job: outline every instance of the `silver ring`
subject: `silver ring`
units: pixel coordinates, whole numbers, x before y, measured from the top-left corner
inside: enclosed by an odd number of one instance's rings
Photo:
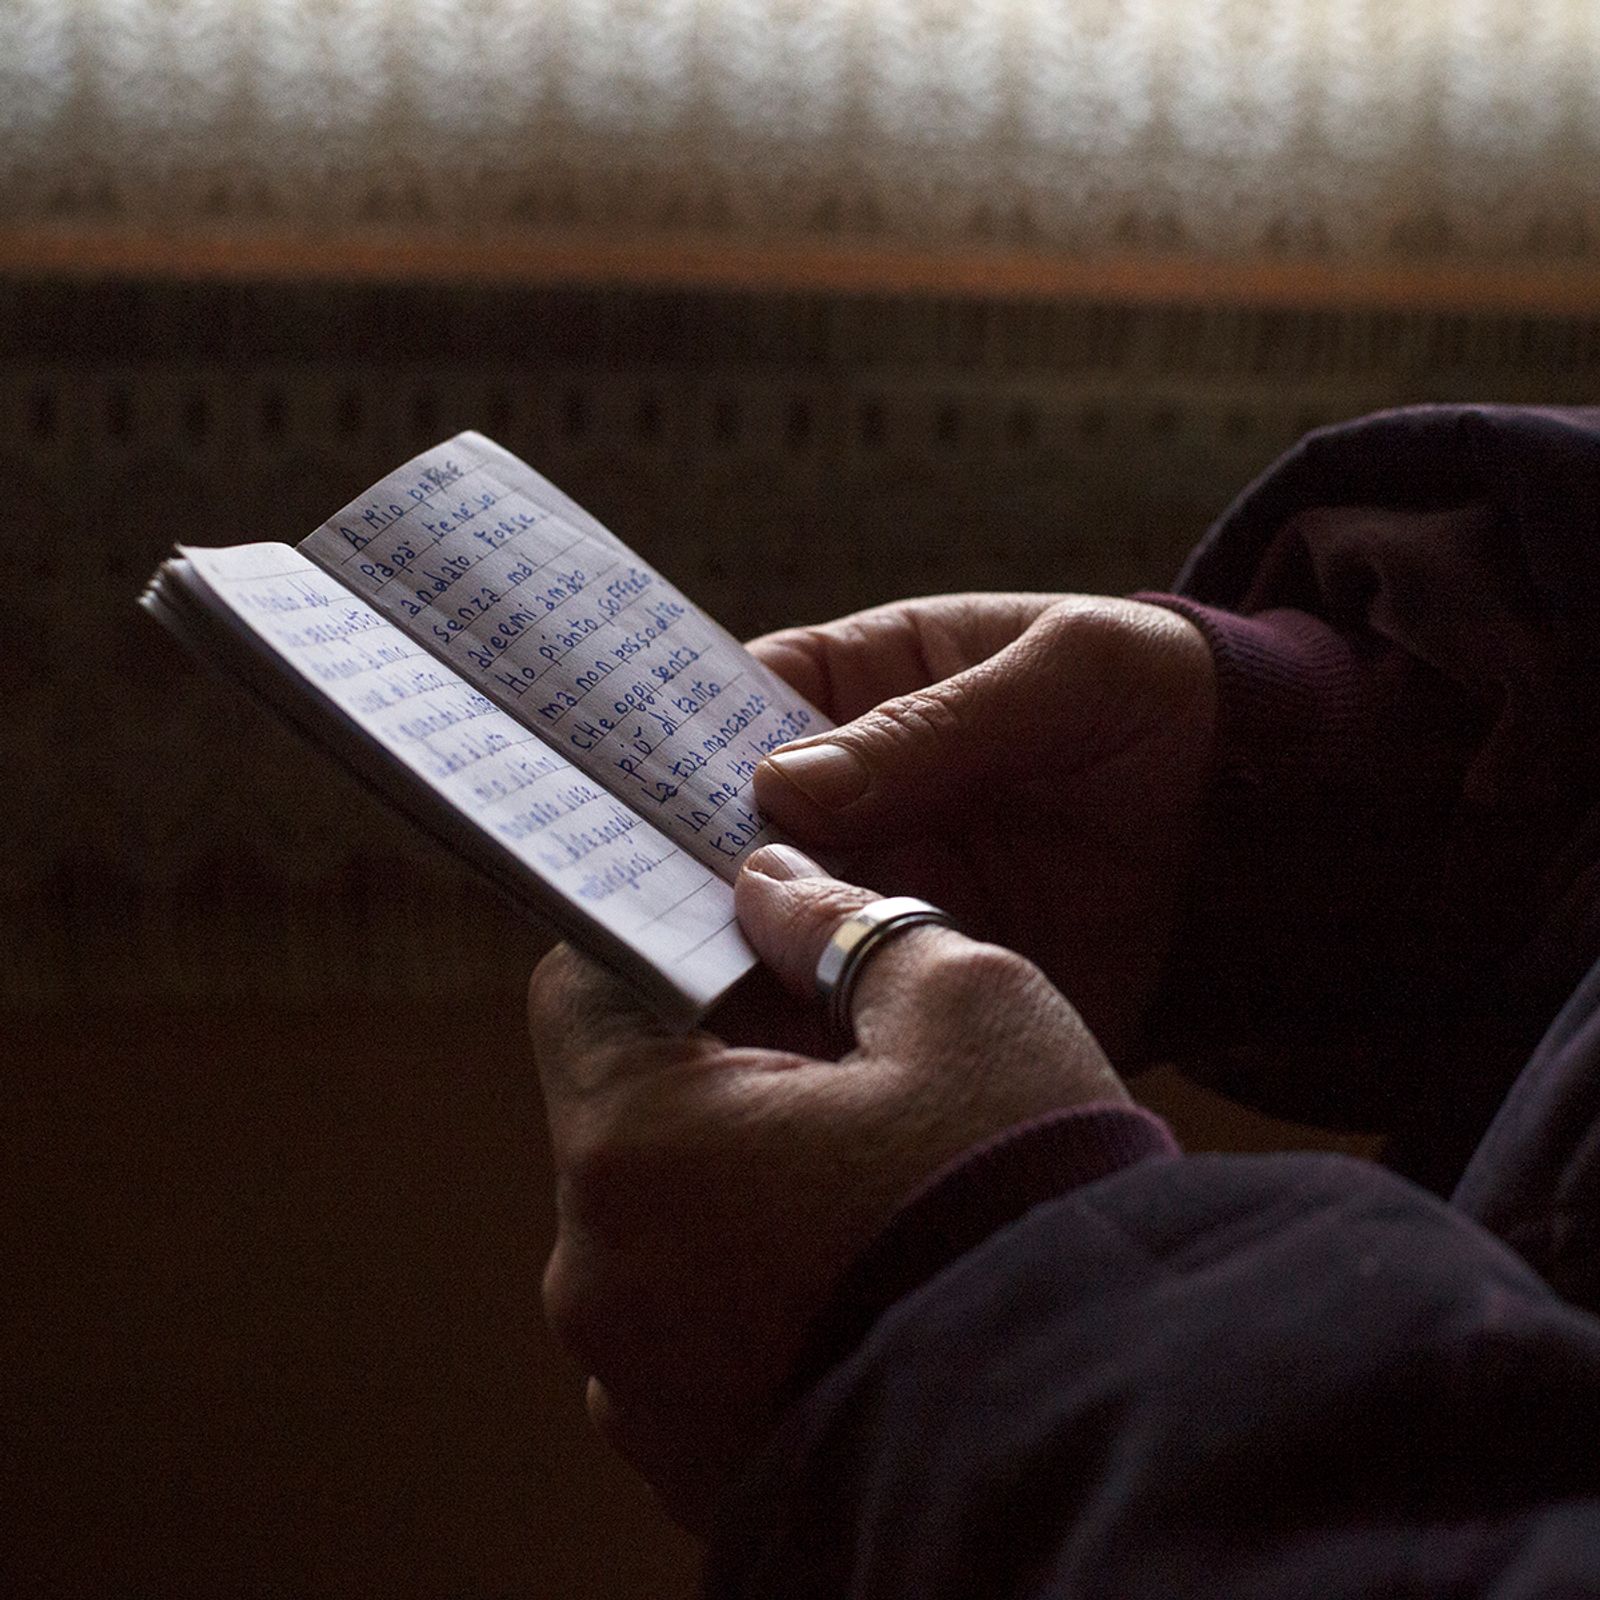
[[[836,928],[820,955],[815,976],[815,987],[827,1006],[830,1022],[842,1032],[851,1032],[851,1000],[868,956],[897,934],[918,925],[955,926],[953,919],[941,909],[916,897],[900,896],[873,901],[848,917]]]

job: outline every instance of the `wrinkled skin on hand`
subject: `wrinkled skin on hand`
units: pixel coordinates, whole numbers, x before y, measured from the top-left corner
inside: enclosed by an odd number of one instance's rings
[[[544,1284],[552,1327],[588,1373],[590,1415],[686,1526],[703,1529],[729,1477],[765,1434],[808,1327],[857,1255],[922,1183],[965,1149],[1048,1110],[1126,1098],[1097,1037],[1117,1060],[1132,1052],[1171,937],[1211,751],[1216,697],[1209,649],[1190,623],[1159,607],[1083,596],[967,595],[913,601],[757,641],[751,648],[844,727],[781,751],[757,771],[758,803],[794,840],[884,892],[925,895],[989,945],[944,928],[920,928],[889,941],[868,963],[855,998],[856,1047],[834,1062],[811,991],[817,957],[841,918],[875,896],[775,847],[753,856],[736,886],[741,924],[769,969],[699,1032],[672,1034],[594,964],[561,947],[534,972],[528,1005],[558,1172],[559,1232]],[[825,772],[808,753],[826,745],[849,753]]]
[[[530,1024],[544,1088],[558,1179],[558,1238],[545,1275],[546,1310],[558,1338],[591,1377],[588,1406],[598,1428],[650,1481],[670,1514],[690,1529],[704,1529],[728,1479],[764,1435],[809,1326],[853,1260],[920,1184],[973,1143],[1054,1108],[1125,1099],[1123,1087],[1072,1007],[1025,958],[943,928],[922,927],[888,941],[864,969],[855,1000],[856,1046],[836,1062],[800,1047],[741,1042],[752,1035],[810,1042],[819,1053],[815,1009],[788,1004],[771,979],[744,990],[716,1028],[673,1034],[595,965],[563,946],[543,961],[530,982]],[[782,850],[759,852],[738,881],[739,914],[753,945],[795,995],[809,995],[817,956],[841,918],[875,896],[824,876],[767,876],[796,867]]]
[[[843,727],[786,748],[757,771],[755,796],[766,814],[809,852],[883,892],[918,894],[950,910],[965,929],[1028,954],[1072,1000],[1115,1061],[1138,1053],[1140,1027],[1170,943],[1212,753],[1216,691],[1211,652],[1193,623],[1156,605],[1090,596],[971,594],[912,600],[756,640],[750,648]],[[842,747],[856,764],[822,780],[803,754],[824,745]],[[799,785],[849,790],[853,781],[859,792],[825,805]]]

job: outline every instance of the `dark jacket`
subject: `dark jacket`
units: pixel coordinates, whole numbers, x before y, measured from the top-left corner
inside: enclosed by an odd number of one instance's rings
[[[1207,1596],[1600,1595],[1600,970],[1600,671],[1600,412],[1426,407],[1314,433],[1239,499],[1190,560],[1169,603],[1201,624],[1219,662],[1219,753],[1199,865],[1152,1033],[1153,1049],[1264,1110],[1386,1136],[1385,1166],[1326,1155],[1181,1156],[1142,1113],[1102,1110],[1043,1120],[971,1155],[918,1196],[858,1265],[823,1323],[777,1434],[728,1509],[709,1562],[708,1592],[716,1597]]]

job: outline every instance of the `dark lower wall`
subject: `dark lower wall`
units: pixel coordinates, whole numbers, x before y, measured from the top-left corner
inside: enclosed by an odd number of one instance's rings
[[[0,1057],[0,1526],[0,1595],[23,1600],[689,1600],[695,1552],[655,1509],[648,1491],[593,1438],[582,1409],[583,1375],[551,1344],[539,1306],[539,1279],[553,1233],[552,1181],[522,1023],[515,1006],[458,1006],[422,1001],[281,1017],[265,1005],[204,1016],[162,1009],[5,1023]]]

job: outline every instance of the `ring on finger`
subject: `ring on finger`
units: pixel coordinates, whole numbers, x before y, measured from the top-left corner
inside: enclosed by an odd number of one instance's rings
[[[943,910],[926,901],[908,895],[878,899],[846,917],[833,932],[819,957],[815,977],[816,990],[826,1005],[830,1023],[842,1033],[853,1033],[851,1010],[852,997],[868,958],[895,936],[916,926],[933,925],[956,926],[952,918]]]

